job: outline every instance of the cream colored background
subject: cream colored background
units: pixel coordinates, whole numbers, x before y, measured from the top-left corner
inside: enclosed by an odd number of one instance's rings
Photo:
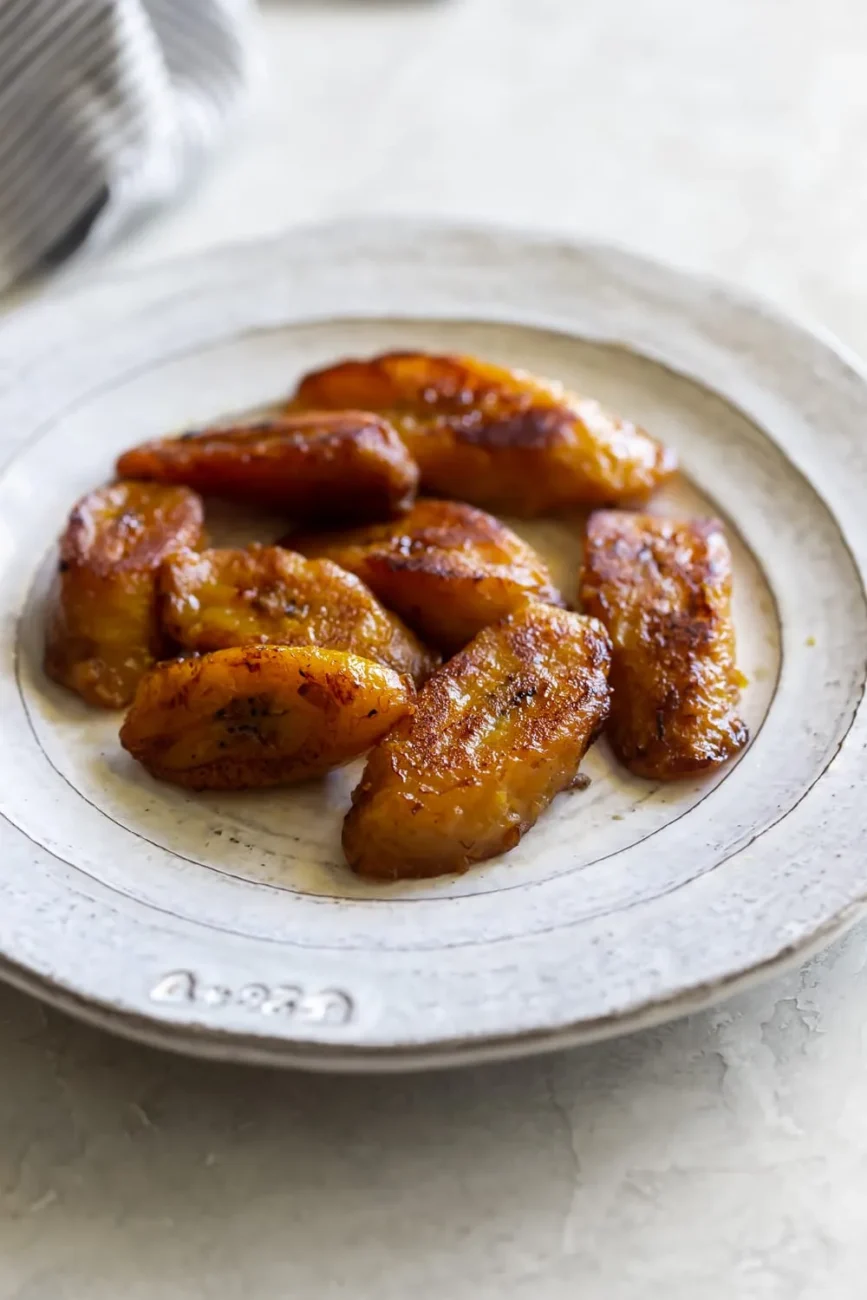
[[[867,1195],[867,1055],[864,1042],[867,942],[863,926],[803,970],[705,1015],[627,1040],[548,1059],[423,1078],[309,1079],[174,1060],[76,1026],[12,991],[0,991],[0,1300],[240,1300],[321,1298],[603,1300],[803,1300],[862,1297],[867,1260],[863,1209]],[[439,213],[527,224],[600,237],[743,283],[820,320],[867,354],[867,6],[853,0],[729,0],[722,6],[675,0],[285,0],[265,6],[265,51],[272,77],[231,148],[188,201],[99,262],[109,272],[300,222],[360,212]],[[67,283],[93,275],[92,263],[63,274]]]

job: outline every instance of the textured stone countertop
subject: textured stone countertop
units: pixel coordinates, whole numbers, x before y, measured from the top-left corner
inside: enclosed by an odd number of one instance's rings
[[[862,926],[805,967],[707,1013],[630,1039],[534,1061],[423,1077],[370,1079],[308,1078],[189,1062],[112,1040],[0,988],[0,1300],[257,1300],[261,1297],[480,1300],[488,1298],[643,1300],[847,1300],[865,1295],[867,1163],[867,933]],[[192,196],[101,261],[110,271],[315,219],[364,212],[464,215],[589,234],[740,282],[822,322],[867,354],[867,7],[859,0],[731,0],[714,6],[674,0],[282,0],[264,11],[271,78],[247,125]]]

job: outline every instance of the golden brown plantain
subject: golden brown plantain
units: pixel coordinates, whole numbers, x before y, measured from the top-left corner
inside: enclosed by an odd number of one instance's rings
[[[411,506],[418,483],[418,469],[395,431],[382,417],[352,411],[291,414],[250,424],[208,429],[143,444],[124,453],[118,461],[118,473],[130,477],[185,484],[201,492],[279,509],[307,519],[356,520],[389,517]]]
[[[161,663],[142,680],[120,733],[121,744],[155,777],[193,789],[233,790],[293,783],[321,775],[361,754],[412,709],[413,690],[405,678],[379,664],[341,651],[276,645],[234,647],[195,658]]]
[[[250,643],[275,643],[340,649],[368,658],[411,676],[418,686],[434,668],[437,660],[395,616],[383,608],[361,580],[328,560],[311,560],[284,548],[252,545],[242,550],[186,551],[171,557],[163,566],[160,579],[162,621],[167,634],[179,645],[199,653]]]
[[[319,409],[353,407],[380,412],[394,425],[420,468],[423,489],[434,494],[460,498],[486,508],[530,517],[578,505],[596,506],[644,500],[677,468],[675,455],[635,425],[607,413],[595,400],[572,394],[556,383],[466,357],[393,352],[367,360],[350,360],[307,375],[299,384],[293,406]]]
[[[748,742],[748,731],[736,712],[742,678],[735,667],[735,636],[730,612],[731,556],[720,524],[715,520],[676,521],[615,511],[595,513],[588,522],[581,595],[587,612],[603,621],[613,641],[612,704],[609,734],[616,755],[635,774],[657,780],[690,776],[728,760]]]
[[[466,644],[477,632],[518,606],[529,596],[554,604],[564,604],[546,566],[530,546],[493,516],[463,503],[421,498],[407,515],[397,521],[331,534],[310,534],[285,540],[306,555],[324,556],[359,576],[384,603],[402,616],[419,634],[449,654]]]
[[[55,680],[79,693],[88,703],[110,708],[123,706],[131,700],[140,677],[164,651],[156,599],[157,572],[166,556],[179,548],[197,545],[203,539],[203,507],[199,496],[185,488],[135,482],[119,482],[87,494],[73,509],[60,543],[59,590],[50,616],[45,653],[45,671]]]
[[[361,875],[386,879],[424,877],[466,870],[471,864],[512,849],[557,794],[574,783],[581,759],[603,725],[608,711],[609,642],[602,626],[593,620],[530,600],[521,608],[479,634],[464,651],[436,671],[419,693],[415,715],[403,720],[371,753],[344,825],[343,844],[349,864]]]

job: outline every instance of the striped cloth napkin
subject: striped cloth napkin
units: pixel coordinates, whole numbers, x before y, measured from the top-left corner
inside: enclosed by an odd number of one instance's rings
[[[252,0],[0,0],[0,290],[29,272],[57,263],[85,242],[106,242],[136,216],[171,197],[212,149],[241,101],[251,73]]]

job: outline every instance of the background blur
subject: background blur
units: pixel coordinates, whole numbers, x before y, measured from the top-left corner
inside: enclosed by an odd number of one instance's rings
[[[355,213],[449,214],[545,227],[617,241],[681,264],[721,274],[818,316],[867,351],[867,319],[852,287],[867,280],[867,7],[861,0],[736,0],[710,5],[677,0],[267,0],[263,5],[265,80],[256,90],[248,119],[216,156],[194,196],[127,244],[109,263],[127,266],[231,239],[256,236],[302,222]]]

